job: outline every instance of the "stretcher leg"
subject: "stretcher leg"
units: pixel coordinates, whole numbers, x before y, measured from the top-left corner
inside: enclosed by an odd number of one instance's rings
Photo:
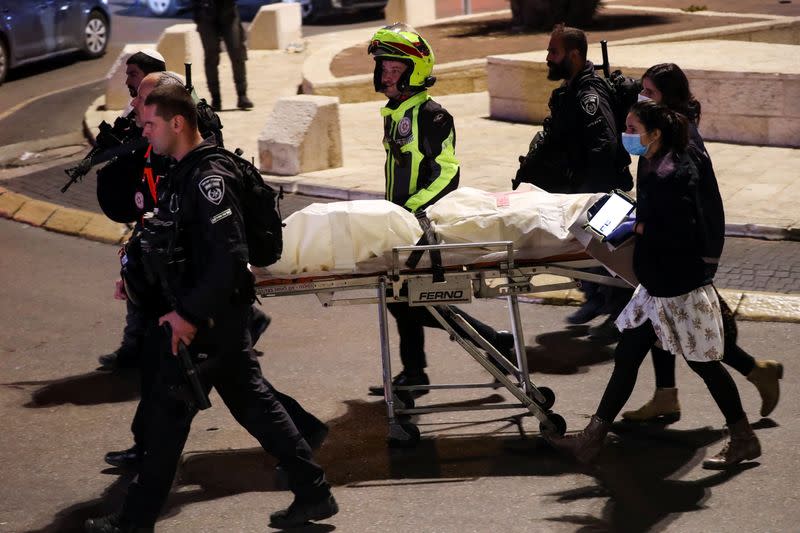
[[[395,409],[395,402],[397,401],[401,410],[407,408],[413,407],[413,402],[409,393],[408,398],[412,403],[399,401],[396,396],[393,389],[389,337],[388,311],[386,303],[386,292],[387,286],[385,278],[381,278],[378,289],[378,299],[379,329],[382,364],[382,372],[384,391],[384,400],[386,405],[389,428],[387,440],[391,447],[407,447],[416,445],[420,438],[420,431],[413,423],[399,419]]]

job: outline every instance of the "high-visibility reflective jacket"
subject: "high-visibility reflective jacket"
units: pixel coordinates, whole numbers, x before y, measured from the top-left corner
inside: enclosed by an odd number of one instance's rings
[[[413,212],[424,208],[458,187],[460,171],[455,152],[456,135],[452,116],[438,104],[432,100],[425,90],[402,102],[391,101],[380,111],[384,121],[384,136],[383,143],[386,150],[385,176],[386,180],[386,199]]]

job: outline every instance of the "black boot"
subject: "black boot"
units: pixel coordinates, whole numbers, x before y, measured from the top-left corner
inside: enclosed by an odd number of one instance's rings
[[[211,99],[211,105],[212,109],[216,112],[222,111],[221,96],[218,94],[213,94],[212,92]]]
[[[98,361],[100,365],[100,370],[105,370],[112,371],[116,370],[138,368],[139,364],[140,354],[139,347],[123,344],[115,351],[98,357]]]
[[[104,458],[105,462],[115,467],[127,469],[137,469],[142,459],[142,454],[138,446],[135,445],[127,450],[108,452]]]
[[[87,533],[153,533],[154,527],[139,527],[122,519],[118,514],[113,514],[104,517],[89,519],[84,523],[84,531]]]
[[[296,497],[292,504],[286,509],[271,514],[269,526],[274,528],[283,529],[295,527],[303,525],[311,521],[323,520],[337,514],[339,510],[338,505],[332,494],[329,493],[322,498],[314,500],[301,500]]]
[[[430,381],[427,375],[424,371],[417,373],[409,373],[405,370],[393,378],[393,386],[408,386],[429,385]],[[384,396],[384,389],[383,384],[379,386],[369,386],[369,394],[375,396]],[[425,389],[408,391],[413,398],[417,398],[425,394],[429,394],[429,390]]]
[[[254,107],[253,102],[248,98],[246,94],[239,94],[238,96],[237,107],[240,109],[250,109]]]

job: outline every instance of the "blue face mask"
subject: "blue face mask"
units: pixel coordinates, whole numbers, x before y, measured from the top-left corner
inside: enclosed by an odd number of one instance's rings
[[[649,97],[644,95],[644,94],[639,93],[637,96],[637,102],[647,101],[651,101],[653,99]]]
[[[647,152],[649,145],[643,145],[641,142],[641,138],[640,134],[634,134],[622,133],[622,142],[624,147],[629,154],[637,156],[642,156]]]

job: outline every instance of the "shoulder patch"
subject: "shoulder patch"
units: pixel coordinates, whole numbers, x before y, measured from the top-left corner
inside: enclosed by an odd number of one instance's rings
[[[198,184],[200,190],[204,197],[210,202],[216,205],[220,204],[224,196],[225,191],[224,180],[221,176],[215,175],[204,177]]]
[[[403,117],[398,124],[397,131],[400,137],[405,137],[410,134],[412,127],[411,119],[408,117]]]
[[[585,95],[581,97],[580,104],[582,108],[588,115],[593,116],[597,112],[598,108],[598,95],[591,93]]]
[[[433,122],[436,124],[440,124],[441,123],[445,120],[446,116],[447,115],[443,112],[439,112],[435,114],[433,118]]]

